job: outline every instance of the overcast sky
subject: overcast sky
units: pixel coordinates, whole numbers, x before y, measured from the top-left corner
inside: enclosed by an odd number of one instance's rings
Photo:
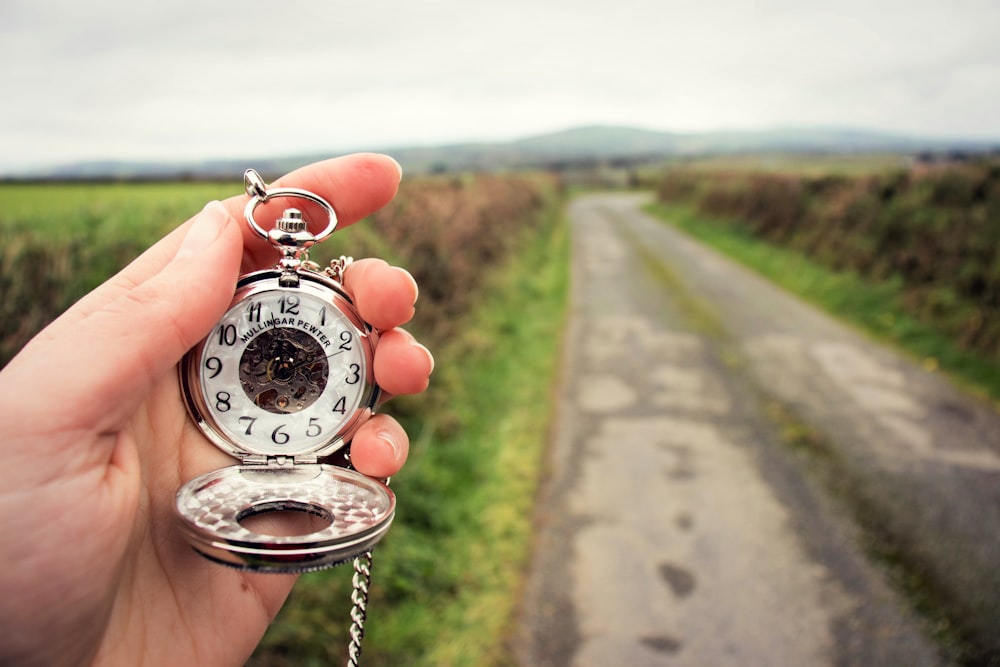
[[[995,0],[854,0],[819,3],[806,0],[503,0],[355,0],[221,2],[210,0],[0,0],[0,86],[0,171],[85,160],[238,158],[519,137],[584,124],[625,124],[677,132],[812,125],[864,128],[946,137],[1000,139],[1000,3]]]

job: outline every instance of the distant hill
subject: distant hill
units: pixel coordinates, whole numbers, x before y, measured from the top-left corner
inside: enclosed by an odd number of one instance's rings
[[[410,171],[439,171],[528,167],[567,167],[599,162],[633,163],[660,160],[667,157],[682,156],[765,153],[906,153],[959,151],[982,152],[998,149],[1000,142],[982,142],[914,137],[872,131],[837,128],[783,128],[755,131],[728,131],[682,134],[619,126],[585,126],[499,143],[464,144],[421,148],[401,148],[386,150]]]
[[[683,134],[620,126],[585,126],[503,142],[473,143],[418,147],[375,147],[371,149],[393,155],[409,173],[528,168],[567,168],[609,163],[626,164],[647,163],[675,156],[769,153],[856,153],[983,152],[1000,150],[1000,139],[994,142],[924,138],[873,131],[838,128],[783,128],[755,131],[727,131]],[[343,151],[332,150],[323,154],[260,158],[256,160],[221,160],[193,163],[95,161],[61,166],[18,176],[55,179],[121,179],[232,178],[251,165],[267,177],[281,174],[302,165]]]

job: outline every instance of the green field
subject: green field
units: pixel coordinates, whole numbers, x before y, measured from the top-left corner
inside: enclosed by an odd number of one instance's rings
[[[39,328],[123,266],[168,231],[201,209],[207,201],[241,193],[239,184],[169,184],[54,184],[0,185],[0,232],[4,241],[0,255],[0,365],[5,365],[10,358]]]

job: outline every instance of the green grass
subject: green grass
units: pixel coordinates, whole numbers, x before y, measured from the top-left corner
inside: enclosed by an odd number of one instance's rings
[[[554,213],[542,229],[529,231],[511,263],[493,272],[476,308],[465,323],[463,338],[436,352],[437,365],[423,418],[406,423],[413,442],[410,461],[392,484],[398,496],[397,522],[375,553],[373,592],[363,656],[366,665],[504,665],[513,662],[505,647],[530,551],[533,505],[546,443],[567,301],[568,255],[567,230]],[[324,665],[342,662],[347,640],[350,571],[347,567],[304,577],[255,656],[252,665]]]
[[[171,183],[71,184],[0,184],[0,230],[5,232],[17,228],[43,234],[65,235],[86,232],[109,238],[116,236],[141,237],[148,241],[158,238],[165,231],[183,221],[201,209],[207,201],[242,194],[242,183]]]
[[[101,283],[171,229],[201,209],[207,200],[221,198],[241,192],[238,184],[169,183],[163,184],[0,184],[0,233],[5,241],[0,251],[0,366],[4,365],[31,336],[78,299]]]
[[[871,283],[850,272],[836,272],[821,266],[814,260],[794,251],[778,247],[755,238],[738,222],[710,217],[697,212],[692,206],[653,204],[646,210],[758,272],[793,293],[816,304],[883,341],[890,342],[917,359],[929,370],[941,370],[970,389],[1000,403],[1000,366],[962,349],[953,339],[908,314],[903,305],[903,288],[898,280]]]
[[[123,258],[129,259],[199,211],[209,201],[243,194],[242,182],[212,182],[17,184],[0,184],[0,232],[6,236],[16,235],[21,246],[37,242],[58,247],[76,242],[86,244],[94,249],[94,254],[124,247]],[[326,244],[316,247],[323,256],[339,254],[339,247],[351,247],[351,237],[363,237],[366,243],[376,243],[372,232],[363,225],[355,225],[334,235]],[[87,283],[102,281],[119,266],[103,262],[88,261],[82,268],[94,277]]]

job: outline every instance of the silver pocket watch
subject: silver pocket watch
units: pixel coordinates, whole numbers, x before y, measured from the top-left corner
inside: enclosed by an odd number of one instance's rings
[[[190,350],[179,365],[180,383],[190,416],[214,445],[239,460],[238,464],[207,473],[185,484],[176,495],[176,508],[184,533],[195,550],[211,560],[240,569],[263,572],[294,573],[326,568],[365,555],[387,531],[395,514],[395,496],[383,481],[367,477],[346,466],[328,463],[330,455],[343,455],[356,430],[375,412],[380,392],[373,378],[373,356],[379,333],[362,320],[340,282],[349,259],[342,258],[323,271],[307,259],[308,248],[328,237],[338,226],[333,206],[316,194],[295,188],[267,188],[257,173],[249,169],[244,178],[250,199],[244,214],[251,228],[281,253],[276,267],[241,276],[229,308],[207,337]],[[299,209],[288,208],[268,232],[253,217],[258,206],[275,198],[300,198],[319,204],[329,217],[325,230],[312,235]],[[288,510],[319,516],[325,526],[308,534],[285,536],[268,535],[243,526],[249,517]]]

